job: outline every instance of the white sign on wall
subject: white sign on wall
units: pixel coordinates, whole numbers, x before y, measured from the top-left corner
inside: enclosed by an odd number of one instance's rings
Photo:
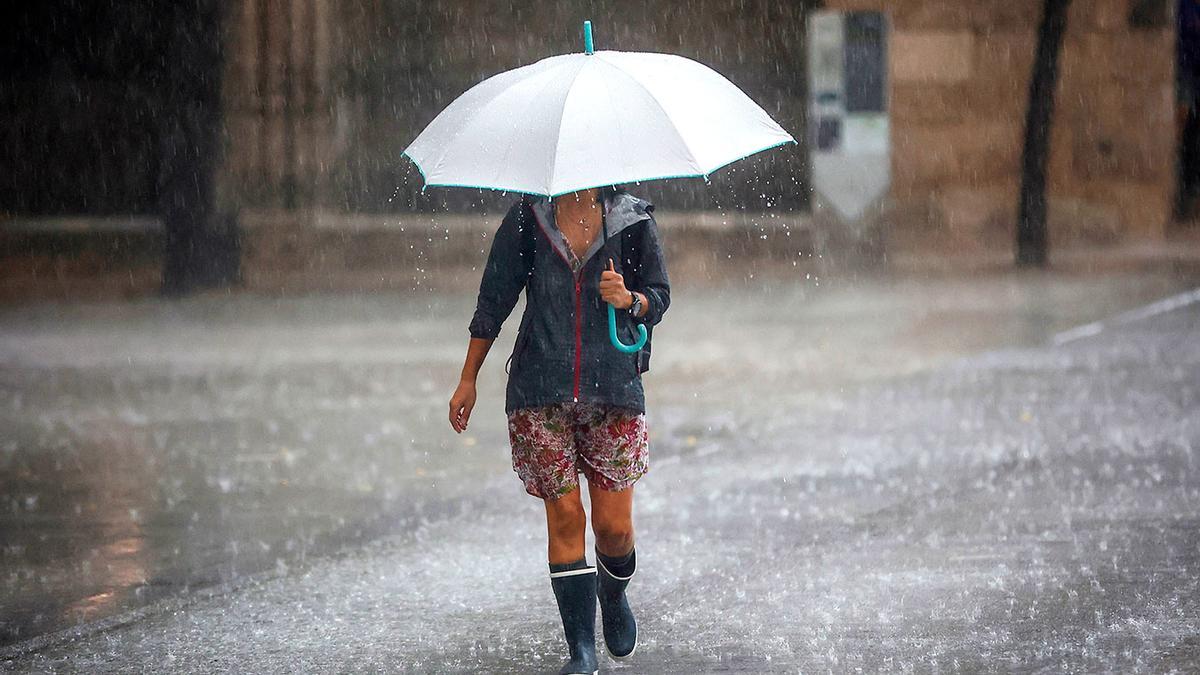
[[[810,101],[810,144],[814,187],[820,199],[828,203],[846,220],[858,219],[868,206],[884,195],[890,183],[890,142],[887,104],[887,25],[885,15],[877,12],[854,12],[818,11],[810,14],[808,26]]]

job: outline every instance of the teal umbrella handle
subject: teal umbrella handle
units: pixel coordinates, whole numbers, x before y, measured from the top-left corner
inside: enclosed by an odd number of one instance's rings
[[[622,343],[617,334],[615,310],[613,304],[607,304],[608,312],[608,321],[610,341],[616,349],[625,353],[632,353],[637,351],[643,347],[647,340],[647,331],[644,324],[637,324],[639,336],[636,342],[631,345],[626,345]]]

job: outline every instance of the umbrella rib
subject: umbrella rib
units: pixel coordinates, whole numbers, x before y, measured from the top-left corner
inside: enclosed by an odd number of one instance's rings
[[[444,144],[443,148],[437,157],[437,159],[428,170],[423,172],[427,174],[432,174],[441,166],[454,143],[462,133],[464,129],[476,120],[479,116],[495,99],[495,97],[487,100],[473,113],[464,121],[459,124],[449,142]],[[510,73],[502,73],[495,77],[499,77],[516,71],[510,71]],[[480,86],[488,81],[486,80],[474,86]]]
[[[478,119],[497,101],[499,97],[493,97],[485,102],[478,110],[471,114],[469,118],[459,125],[450,141],[445,144],[445,148],[439,156],[437,161],[429,172],[432,173],[441,166],[457,138]],[[538,95],[539,96],[553,83],[553,79],[549,78],[546,84],[539,90]],[[505,151],[504,156],[507,156],[511,150],[513,141],[511,139]],[[533,97],[535,101],[537,97]]]
[[[491,99],[479,107],[477,111],[471,114],[465,122],[460,124],[449,141],[443,145],[443,148],[439,154],[437,160],[433,165],[426,173],[433,175],[441,166],[456,141],[461,135],[463,131],[470,123],[474,122],[491,103],[495,99]]]
[[[614,110],[616,109],[615,103],[610,82],[606,80],[601,80],[604,82],[605,92],[607,95],[609,102],[610,108]],[[619,137],[624,137],[624,126],[619,115],[613,115],[613,119],[617,129]],[[625,166],[622,167],[622,172],[625,172]]]
[[[585,60],[581,64],[572,77],[571,82],[563,96],[558,127],[558,132],[555,137],[553,150],[551,156],[551,164],[550,171],[548,175],[547,194],[553,192],[557,167],[558,148],[562,137],[562,119],[565,114],[565,107],[572,91],[579,78],[579,75],[589,62]]]
[[[683,136],[675,126],[670,115],[654,93],[639,80],[631,75],[621,68],[605,59],[601,59],[604,63],[640,88],[654,103],[661,111],[669,126],[686,151],[692,166],[699,174],[705,173],[699,164],[694,152]]]
[[[535,101],[555,82],[551,77],[542,87],[538,92],[536,96],[530,99],[528,106],[532,106]],[[515,133],[511,137],[502,156],[502,160],[506,160],[511,151],[516,139]],[[506,161],[501,161],[497,166],[497,172],[506,165]],[[555,150],[557,150],[558,135],[556,136],[555,143]],[[559,125],[561,128],[561,114],[560,112]],[[497,176],[493,176],[493,182],[497,180]],[[549,191],[549,185],[546,185],[547,191]],[[571,81],[573,86],[574,80]]]

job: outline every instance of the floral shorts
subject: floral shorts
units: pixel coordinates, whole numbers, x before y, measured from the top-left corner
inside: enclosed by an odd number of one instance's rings
[[[514,410],[508,417],[513,469],[522,480],[528,493],[542,499],[555,499],[579,486],[578,473],[584,473],[590,485],[608,491],[619,491],[629,487],[648,470],[648,438],[645,415],[627,408],[591,403],[562,402],[539,407]]]

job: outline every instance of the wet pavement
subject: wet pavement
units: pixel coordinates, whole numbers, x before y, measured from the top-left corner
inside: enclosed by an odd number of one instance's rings
[[[1197,285],[1194,276],[1145,272],[1107,275],[997,274],[969,278],[814,278],[682,288],[659,330],[647,383],[652,460],[636,504],[640,568],[630,592],[645,633],[630,672],[990,669],[1169,670],[1199,661],[1200,485],[1194,453],[1200,438],[1200,306],[1194,304],[1055,345],[1055,334]],[[465,347],[470,294],[227,298],[7,309],[0,324],[0,496],[3,657],[14,670],[555,672],[563,648],[545,567],[544,515],[510,470],[502,412],[503,362],[511,348],[514,319],[492,349],[469,435],[455,436],[443,418]]]

